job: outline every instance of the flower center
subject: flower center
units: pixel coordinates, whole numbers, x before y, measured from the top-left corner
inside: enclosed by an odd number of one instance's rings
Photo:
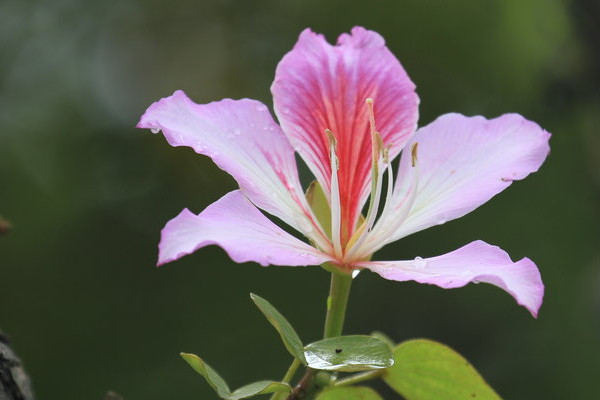
[[[394,206],[393,196],[402,195],[394,192],[394,178],[389,156],[390,145],[385,145],[380,134],[376,129],[373,99],[367,98],[365,102],[368,110],[370,131],[372,147],[371,168],[371,188],[366,217],[360,219],[358,227],[350,239],[343,246],[340,239],[341,221],[341,212],[338,173],[339,166],[336,154],[337,141],[333,133],[328,128],[326,132],[329,142],[331,169],[331,196],[330,201],[333,254],[342,266],[350,266],[357,261],[365,260],[371,257],[373,252],[386,243],[387,239],[400,224],[404,221],[413,202],[418,180],[418,172],[413,175],[413,179],[407,193],[403,193],[406,197],[406,201],[401,202],[404,206],[400,209]],[[417,142],[411,147],[411,164],[413,168],[417,167]],[[381,214],[383,177],[387,171],[387,190]],[[381,223],[390,218],[394,218],[393,223]]]

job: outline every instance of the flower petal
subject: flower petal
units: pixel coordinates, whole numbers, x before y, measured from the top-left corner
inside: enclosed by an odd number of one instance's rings
[[[217,245],[223,248],[233,260],[239,263],[253,261],[265,266],[271,264],[293,266],[316,265],[329,261],[329,257],[284,231],[262,214],[246,197],[239,189],[227,194],[196,216],[186,208],[176,217],[167,223],[161,233],[158,266],[182,257],[208,245]]]
[[[509,186],[515,180],[519,180],[538,170],[548,154],[550,134],[536,124],[516,114],[508,114],[489,120],[482,117],[468,117],[458,114],[445,114],[418,131],[406,148],[411,149],[414,143],[418,143],[416,158],[419,168],[413,168],[413,155],[409,152],[402,153],[393,202],[403,202],[404,193],[410,192],[405,186],[413,186],[413,174],[419,173],[418,188],[410,211],[401,225],[386,241],[387,243],[421,230],[463,216],[478,207]]]
[[[138,128],[150,128],[154,132],[161,130],[171,146],[187,146],[192,148],[198,153],[211,157],[216,164],[235,178],[243,192],[259,207],[281,219],[317,242],[313,220],[299,181],[293,148],[271,116],[266,106],[257,101],[248,99],[236,100],[229,99],[202,105],[195,104],[181,91],[176,91],[173,95],[152,104],[141,118]]]
[[[368,195],[371,160],[371,140],[366,98],[374,99],[376,123],[385,145],[390,145],[390,158],[395,157],[416,129],[419,99],[415,92],[415,87],[398,61],[385,45],[384,39],[378,34],[360,27],[354,27],[351,34],[340,35],[336,46],[330,45],[322,35],[318,35],[307,29],[301,34],[295,47],[282,59],[277,68],[275,80],[271,89],[274,97],[275,111],[285,133],[320,182],[326,193],[330,192],[331,175],[328,142],[324,129],[330,129],[336,137],[339,162],[339,177],[342,217],[348,231],[352,232],[362,206]]]
[[[518,304],[527,308],[535,318],[543,301],[544,287],[539,271],[534,263],[529,258],[524,258],[517,262],[513,262],[507,253],[498,247],[490,245],[482,241],[475,241],[457,250],[440,256],[423,259],[419,258],[409,261],[383,261],[363,263],[359,265],[366,268],[389,280],[402,281],[412,280],[421,283],[432,284],[444,288],[455,288],[464,286],[470,282],[486,282],[501,288],[514,297]]]

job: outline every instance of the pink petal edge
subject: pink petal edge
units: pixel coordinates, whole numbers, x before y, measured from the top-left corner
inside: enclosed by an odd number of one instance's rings
[[[137,127],[150,129],[157,134],[160,129],[171,146],[188,146],[198,153],[209,156],[219,167],[233,176],[244,192],[257,206],[281,219],[307,236],[314,234],[310,214],[298,176],[294,150],[264,104],[251,99],[233,100],[229,99],[200,105],[189,99],[183,91],[178,90],[172,95],[152,104],[142,116]]]
[[[196,216],[186,208],[176,217],[168,222],[161,232],[158,265],[162,265],[180,258],[208,245],[217,245],[223,248],[233,261],[239,263],[254,261],[264,266],[271,265],[300,266],[319,265],[329,260],[329,257],[284,231],[262,214],[246,197],[239,189],[227,194]]]
[[[380,261],[360,263],[359,266],[366,268],[389,280],[402,281],[412,280],[416,282],[435,285],[446,289],[462,287],[471,282],[485,282],[496,286],[504,290],[512,296],[518,304],[525,307],[536,319],[544,297],[544,287],[539,270],[530,259],[524,258],[514,263],[505,251],[497,247],[479,240],[468,244],[452,252],[435,257],[405,261]]]
[[[513,181],[523,179],[539,169],[549,153],[550,134],[535,123],[517,114],[506,114],[490,120],[480,116],[468,117],[454,113],[440,116],[432,123],[418,130],[406,148],[410,148],[417,142],[418,189],[410,212],[402,224],[388,239],[388,243],[422,230],[460,217],[474,210],[511,185]],[[399,194],[406,192],[406,186],[412,184],[417,169],[412,167],[412,158],[410,152],[403,152],[396,182],[394,201],[399,203],[405,200]]]

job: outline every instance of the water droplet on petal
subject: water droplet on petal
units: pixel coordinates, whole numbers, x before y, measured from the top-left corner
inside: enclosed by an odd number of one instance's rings
[[[241,134],[241,130],[239,128],[235,128],[237,129],[234,129],[233,133],[235,134],[233,135],[239,136]]]
[[[360,274],[361,270],[358,269],[354,269],[356,270],[353,270],[351,275],[353,280],[355,278]]]
[[[283,108],[282,112],[284,113],[282,114],[288,114],[290,113],[290,109],[286,107],[287,108]]]
[[[156,133],[160,132],[160,128],[156,127],[154,127],[150,129],[152,133],[156,134]]]
[[[414,260],[414,264],[415,268],[420,269],[424,269],[427,265],[427,261],[425,260],[421,257],[416,257]]]

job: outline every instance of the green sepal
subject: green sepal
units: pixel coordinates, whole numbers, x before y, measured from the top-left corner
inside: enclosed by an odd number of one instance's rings
[[[306,365],[306,360],[304,354],[304,347],[300,338],[292,326],[283,315],[272,306],[269,302],[257,295],[251,293],[250,296],[255,304],[280,335],[284,345],[291,355],[300,360],[304,364]]]
[[[264,380],[266,381],[260,381],[248,384],[236,390],[227,397],[227,400],[237,400],[250,398],[258,395],[279,392],[291,393],[292,389],[288,384],[280,382],[270,381]]]
[[[408,400],[461,400],[466,399],[489,400],[496,400],[501,399],[498,395],[465,358],[444,344],[424,339],[416,339],[401,343],[394,350],[394,366],[386,371],[383,376],[384,381],[399,394]]]
[[[371,336],[359,335],[349,335],[330,338],[315,342],[308,345],[304,349],[308,367],[318,370],[350,372],[363,371],[386,368],[392,366],[394,362],[392,352],[387,343],[380,339]]]
[[[333,387],[326,389],[317,396],[315,400],[384,400],[381,396],[371,388],[364,386],[349,386],[343,387]]]
[[[196,355],[187,353],[180,353],[181,357],[199,374],[204,378],[217,394],[217,395],[223,399],[228,399],[231,394],[229,387],[223,378],[213,369],[200,358]]]
[[[314,214],[327,236],[331,238],[331,209],[324,192],[319,182],[315,180],[308,187],[305,194],[306,199]]]

